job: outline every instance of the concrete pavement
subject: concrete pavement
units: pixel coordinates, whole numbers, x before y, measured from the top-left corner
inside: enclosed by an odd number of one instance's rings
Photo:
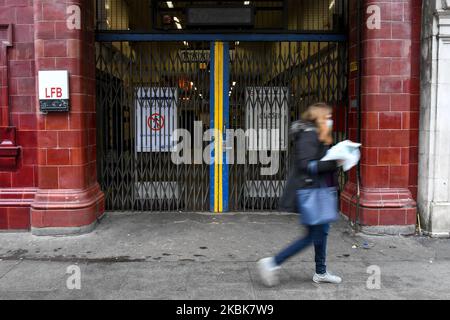
[[[275,288],[265,288],[259,281],[254,263],[260,258],[272,255],[304,232],[298,225],[296,215],[241,214],[216,216],[188,213],[137,214],[108,213],[92,234],[72,237],[36,237],[27,233],[9,234],[0,232],[0,299],[251,299],[444,299],[450,299],[450,240],[419,237],[407,237],[354,235],[344,220],[334,225],[329,238],[328,265],[331,271],[343,277],[344,281],[341,285],[315,285],[311,280],[314,271],[313,250],[309,249],[286,264],[280,274],[281,284]],[[71,274],[66,273],[69,266],[78,266],[81,272],[81,290],[69,290],[66,283]],[[369,266],[379,266],[381,273],[381,289],[369,290],[366,282],[370,276],[367,272]]]

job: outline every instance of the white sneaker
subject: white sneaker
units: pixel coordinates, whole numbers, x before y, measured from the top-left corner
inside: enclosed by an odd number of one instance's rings
[[[338,284],[342,283],[342,278],[339,277],[331,274],[327,272],[328,273],[322,274],[324,275],[315,274],[313,278],[313,281],[318,284],[325,283]]]
[[[261,279],[265,286],[272,287],[279,283],[279,278],[278,280],[277,271],[281,268],[276,265],[274,258],[267,258],[260,260],[258,263],[258,268]]]

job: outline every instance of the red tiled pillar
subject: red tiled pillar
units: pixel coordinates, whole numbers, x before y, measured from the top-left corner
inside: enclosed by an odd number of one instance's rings
[[[97,182],[96,169],[95,86],[95,66],[93,0],[34,0],[36,74],[42,70],[68,70],[70,85],[70,113],[58,113],[41,114],[37,103],[38,132],[37,136],[38,152],[38,192],[31,211],[31,225],[33,234],[65,234],[86,232],[91,230],[104,211],[104,197]],[[81,10],[81,30],[68,28],[67,21],[72,14],[67,7],[77,5]]]
[[[0,44],[0,127],[5,127],[9,126],[9,104],[8,97],[9,99],[8,84],[7,51],[7,45],[2,41]]]
[[[24,1],[0,1],[0,231],[6,230],[13,231],[30,229],[30,205],[34,200],[37,171],[36,166],[36,122],[34,106],[34,97],[35,93],[33,36],[34,32],[33,24],[34,24],[32,0]]]
[[[379,227],[382,232],[390,229],[385,226],[398,226],[392,230],[414,232],[416,221],[417,208],[412,191],[416,195],[417,183],[417,171],[419,111],[419,86],[420,32],[421,0],[363,0],[362,5],[362,50],[361,81],[362,145],[360,209],[360,223],[367,227]],[[350,173],[350,179],[342,195],[342,211],[354,221],[357,205],[357,184],[356,169]],[[351,1],[350,62],[357,62],[357,0]],[[368,29],[367,20],[371,15],[367,7],[377,5],[381,11],[381,29]],[[357,106],[352,102],[349,117],[349,131],[351,140],[357,140]],[[353,71],[350,76],[349,88],[351,101],[355,101],[357,94],[357,72]]]

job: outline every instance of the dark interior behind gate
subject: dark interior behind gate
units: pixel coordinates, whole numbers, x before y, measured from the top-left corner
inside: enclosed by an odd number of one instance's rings
[[[229,85],[230,129],[250,129],[249,121],[265,111],[276,120],[271,126],[280,126],[280,168],[277,174],[270,176],[261,176],[261,164],[230,164],[229,169],[229,207],[231,211],[275,211],[290,167],[289,159],[290,143],[283,133],[301,114],[309,104],[325,100],[335,108],[335,134],[338,141],[346,138],[347,77],[348,69],[346,42],[326,40],[327,36],[343,33],[346,27],[347,13],[347,1],[310,0],[295,1],[169,1],[97,0],[97,35],[132,35],[136,37],[121,41],[101,40],[96,43],[97,78],[98,178],[106,197],[107,210],[156,211],[210,211],[210,167],[207,163],[175,165],[171,157],[175,147],[170,141],[173,128],[184,129],[192,133],[192,155],[195,148],[204,150],[210,143],[194,144],[194,122],[202,122],[202,133],[210,128],[211,61],[209,40],[183,40],[186,35],[202,36],[207,33],[249,35],[249,41],[229,41],[230,59],[228,66],[230,73]],[[227,27],[215,25],[201,26],[189,22],[189,8],[206,7],[252,7],[253,25]],[[303,34],[316,37],[303,40],[257,41],[251,40],[251,34],[292,35]],[[141,35],[167,35],[180,37],[173,41],[142,41]],[[248,149],[245,155],[247,162],[251,155]],[[341,174],[341,183],[345,182],[345,175]]]

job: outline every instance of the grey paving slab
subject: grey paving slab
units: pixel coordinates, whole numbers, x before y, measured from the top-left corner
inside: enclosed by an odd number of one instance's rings
[[[142,295],[149,298],[158,299],[169,299],[171,296],[180,294],[184,296],[187,290],[187,281],[190,270],[190,266],[178,266],[177,264],[169,263],[137,263],[127,267],[129,268],[125,281],[120,289],[123,291],[139,291],[143,293]]]
[[[0,291],[0,300],[59,300],[56,293],[55,293],[51,291],[41,291],[43,292],[37,291]]]
[[[296,299],[300,300],[317,299],[450,299],[450,240],[419,237],[380,237],[354,234],[344,221],[333,226],[329,236],[328,269],[344,278],[342,285],[317,285],[311,282],[314,271],[314,252],[311,248],[286,263],[280,273],[281,284],[275,288],[265,288],[260,282],[256,268],[256,260],[276,253],[305,232],[303,228],[298,226],[297,215],[256,214],[208,215],[191,213],[143,214],[112,213],[107,215],[96,230],[88,235],[69,237],[35,237],[27,233],[11,234],[0,234],[0,299],[177,299]],[[67,266],[78,265],[81,271],[82,290],[68,290],[66,282],[68,277]],[[381,271],[381,290],[368,290],[367,284],[369,266],[378,266]]]
[[[18,265],[19,265],[21,261],[7,261],[1,260],[0,263],[0,279],[2,278],[8,273],[12,270]]]
[[[65,284],[65,278],[68,265],[63,263],[26,261],[23,261],[0,279],[0,291],[11,292],[33,292],[37,291],[42,292],[53,291]]]

